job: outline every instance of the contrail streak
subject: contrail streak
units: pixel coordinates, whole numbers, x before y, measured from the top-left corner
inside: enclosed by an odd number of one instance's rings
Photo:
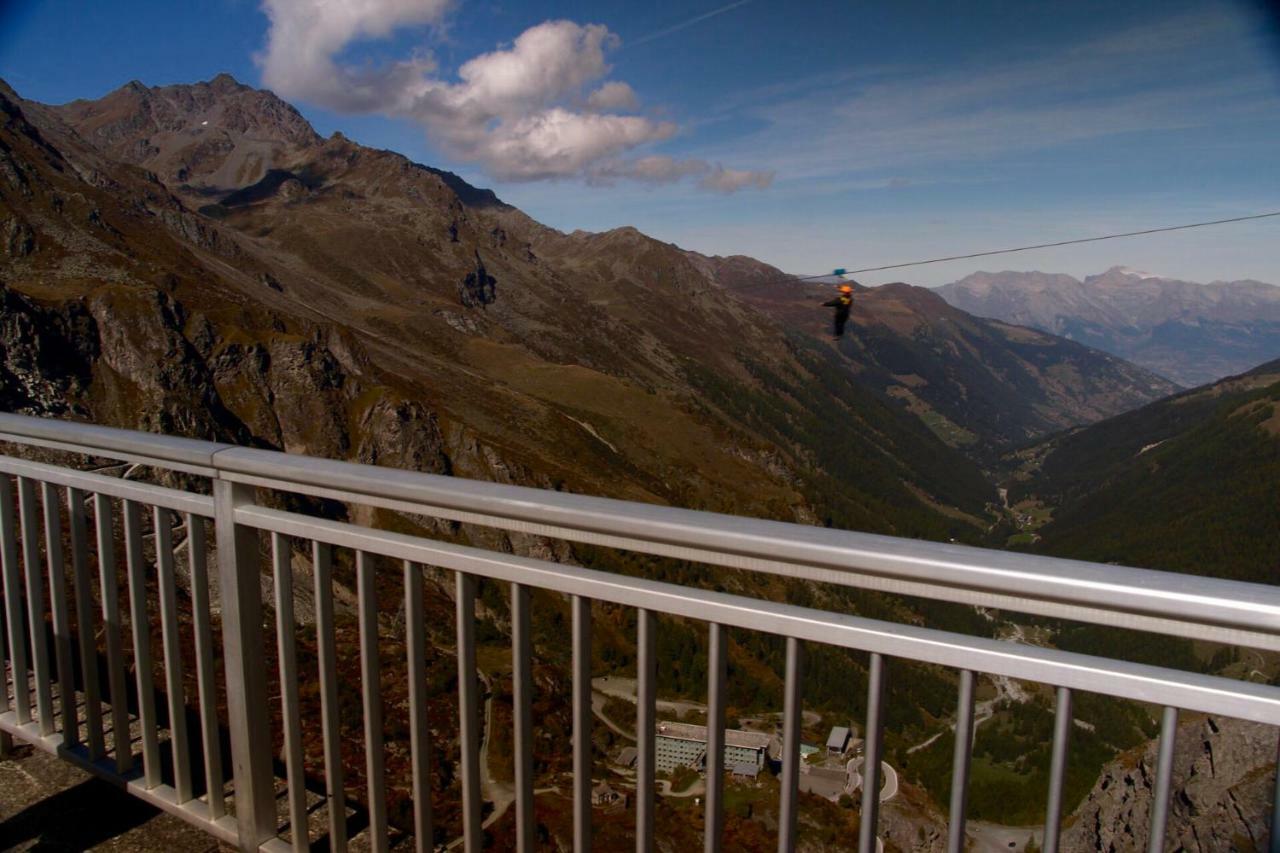
[[[631,42],[624,44],[624,46],[637,46],[679,31],[747,4],[752,0],[736,0],[736,1],[686,20],[682,22],[641,37]]]

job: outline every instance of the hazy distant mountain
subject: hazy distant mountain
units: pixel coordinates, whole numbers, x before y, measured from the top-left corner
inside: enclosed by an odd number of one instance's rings
[[[1067,275],[1032,272],[979,272],[937,290],[951,304],[971,313],[1043,329],[1123,357],[1189,387],[1236,374],[1280,355],[1280,287],[1250,280],[1201,284],[1173,279],[1116,266],[1102,274],[1080,281]]]

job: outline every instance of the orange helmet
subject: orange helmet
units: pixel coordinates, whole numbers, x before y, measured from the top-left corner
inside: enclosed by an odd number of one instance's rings
[[[845,293],[852,293],[853,289],[850,285],[844,284],[839,287],[840,292]]]

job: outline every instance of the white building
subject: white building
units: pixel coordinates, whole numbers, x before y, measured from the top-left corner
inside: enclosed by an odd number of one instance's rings
[[[826,746],[829,755],[841,755],[848,749],[851,738],[851,732],[849,728],[837,726],[832,728]]]
[[[669,771],[681,766],[689,766],[702,769],[705,762],[707,731],[705,726],[671,722],[660,722],[656,729],[655,752],[655,764],[658,771]],[[738,765],[750,764],[761,769],[764,765],[767,749],[771,739],[769,734],[730,729],[724,731],[725,743],[722,765],[724,769],[731,770]]]

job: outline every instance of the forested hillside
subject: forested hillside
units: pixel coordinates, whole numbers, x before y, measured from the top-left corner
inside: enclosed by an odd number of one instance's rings
[[[1057,437],[1020,455],[1021,469],[1011,484],[1009,501],[1040,500],[1053,519],[1039,530],[1038,550],[1073,557],[1267,583],[1280,582],[1280,361],[1273,361],[1242,375],[1184,393],[1118,417]]]

